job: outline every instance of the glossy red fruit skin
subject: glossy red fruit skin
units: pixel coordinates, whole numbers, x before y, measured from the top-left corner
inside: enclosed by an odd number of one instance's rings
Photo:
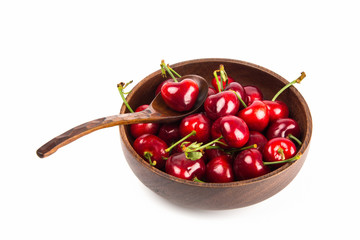
[[[164,168],[166,160],[165,161],[163,157],[167,158],[169,154],[164,150],[168,148],[168,147],[166,143],[158,137],[154,135],[149,134],[145,134],[135,139],[133,146],[134,150],[145,160],[148,161],[144,156],[145,152],[148,152],[152,154],[151,158],[152,162],[156,161],[156,163],[155,167],[162,170]]]
[[[216,92],[217,93],[219,92],[218,89],[217,81],[215,77],[214,77],[211,82],[212,85]],[[234,82],[234,79],[230,77],[228,77],[227,85],[225,81],[223,81],[223,84],[224,90],[226,86],[231,83]],[[221,84],[221,78],[222,77],[218,76],[219,83]]]
[[[212,123],[211,128],[211,139],[214,140],[220,137],[221,136],[222,136],[220,123],[223,118],[224,117],[221,117],[217,119]],[[225,149],[228,148],[226,145],[221,145],[221,147]],[[220,139],[220,141],[226,144],[225,140],[224,139]],[[220,147],[220,144],[219,145]]]
[[[240,118],[236,116],[226,116],[221,119],[220,126],[222,135],[229,147],[237,148],[241,148],[245,145],[249,138],[249,130],[245,122]]]
[[[236,82],[231,82],[226,86],[225,90],[231,90],[235,91],[244,102],[247,106],[248,103],[248,100],[247,96],[243,87],[240,83]],[[243,109],[244,107],[241,103],[240,105],[240,109]]]
[[[249,139],[245,146],[250,146],[254,144],[258,145],[257,146],[256,149],[257,149],[261,152],[263,151],[264,147],[268,141],[266,137],[261,133],[256,131],[250,131],[249,134]]]
[[[206,96],[210,96],[216,94],[217,92],[214,88],[210,87],[208,89],[208,95]]]
[[[290,140],[286,138],[278,137],[279,138],[274,138],[269,140],[267,144],[265,146],[263,151],[263,155],[264,161],[269,162],[283,161],[281,154],[277,151],[281,148],[283,151],[285,159],[288,159],[294,157],[296,153],[296,147],[294,143]],[[278,164],[280,166],[284,164]]]
[[[207,115],[211,120],[215,120],[220,117],[230,115],[234,115],[238,112],[240,105],[240,103],[235,93],[234,93],[230,91],[224,91],[207,97],[204,103],[204,109]]]
[[[169,79],[168,79],[160,83],[157,88],[155,92],[155,96],[159,94],[161,91],[162,86],[166,83],[169,82],[173,82],[175,81],[171,78]]]
[[[287,106],[284,102],[278,100],[274,101],[264,100],[263,101],[266,105],[269,111],[269,121],[272,122],[273,122],[278,119],[283,118],[287,118],[289,115],[289,110]]]
[[[188,180],[192,180],[196,177],[201,180],[203,179],[205,172],[205,170],[206,166],[204,162],[203,157],[197,160],[190,160],[186,158],[185,153],[176,153],[174,154],[173,154],[167,159],[165,167],[165,172],[173,176],[183,179]]]
[[[294,119],[288,118],[283,118],[275,121],[271,124],[270,125],[266,132],[266,135],[268,139],[272,139],[274,138],[281,137],[285,138],[290,134],[294,135],[295,137],[300,138],[300,128],[298,124]]]
[[[180,82],[165,82],[161,89],[161,94],[165,103],[172,109],[179,112],[189,111],[194,105],[197,99],[199,92],[199,88],[196,82],[190,79],[185,79]]]
[[[155,135],[158,133],[160,125],[157,123],[136,123],[138,124],[134,124],[130,125],[130,131],[131,135],[135,138],[137,138],[144,134],[151,134]],[[135,111],[135,112],[139,112],[144,110],[150,105],[140,105]]]
[[[224,158],[226,158],[229,163],[232,163],[233,160],[232,155],[231,155],[227,153],[223,150],[219,149],[205,149],[204,152],[206,157],[205,160],[209,160],[220,156],[224,156]],[[220,146],[220,144],[214,143],[216,144],[212,144],[211,146]],[[222,148],[222,145],[221,146]]]
[[[269,114],[267,106],[261,101],[255,100],[253,103],[246,108],[238,112],[237,116],[243,119],[246,123],[250,130],[261,132],[268,126],[269,120]]]
[[[165,141],[168,145],[170,145],[174,142],[175,142],[181,138],[180,133],[179,127],[179,123],[168,123],[160,126],[158,134],[158,137]]]
[[[186,116],[180,123],[179,128],[181,137],[184,137],[189,134],[194,130],[196,131],[196,135],[190,137],[185,141],[203,143],[209,142],[210,138],[211,122],[209,118],[203,113],[196,113]]]
[[[263,99],[263,95],[261,91],[258,87],[249,85],[250,86],[245,86],[244,88],[247,98],[247,103],[248,107],[250,105],[256,100],[262,101]]]
[[[206,182],[217,183],[223,183],[230,182],[234,181],[234,175],[233,171],[232,166],[229,162],[226,156],[219,156],[212,159],[207,163],[205,177],[206,175]]]
[[[244,180],[253,178],[261,176],[266,174],[270,172],[270,168],[269,168],[263,164],[263,157],[261,153],[258,149],[246,149],[248,150],[241,151],[235,158],[233,164],[233,169],[235,176],[236,180]]]

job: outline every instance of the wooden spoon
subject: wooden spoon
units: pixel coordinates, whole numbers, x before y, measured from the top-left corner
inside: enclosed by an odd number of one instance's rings
[[[94,131],[105,128],[120,125],[125,125],[139,123],[158,122],[160,123],[173,122],[181,119],[188,115],[193,113],[199,109],[206,99],[208,91],[208,84],[206,80],[200,76],[196,75],[187,75],[177,79],[180,81],[186,78],[194,80],[199,85],[199,93],[196,102],[191,111],[185,112],[177,112],[169,108],[164,101],[160,94],[157,95],[151,103],[148,108],[140,112],[124,114],[119,114],[101,118],[91,121],[85,123],[73,128],[54,138],[42,146],[37,151],[37,155],[41,158],[47,157],[53,153],[58,149],[72,142],[77,139]]]

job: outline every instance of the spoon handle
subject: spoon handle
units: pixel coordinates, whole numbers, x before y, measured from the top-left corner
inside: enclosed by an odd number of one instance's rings
[[[137,123],[149,122],[154,121],[151,111],[145,109],[144,111],[132,113],[124,114],[120,114],[101,118],[91,121],[87,122],[73,128],[54,138],[42,146],[37,150],[37,155],[41,158],[47,157],[53,153],[58,149],[72,142],[77,139],[94,131],[101,129],[118,125],[125,125]]]

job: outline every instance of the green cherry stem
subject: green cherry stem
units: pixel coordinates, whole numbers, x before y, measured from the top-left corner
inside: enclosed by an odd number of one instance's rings
[[[194,149],[192,149],[189,151],[187,152],[193,152],[198,151],[204,149],[209,146],[213,144],[214,143],[221,143],[218,141],[224,137],[222,136],[221,136],[216,139],[206,144]]]
[[[174,69],[169,66],[169,64],[167,64],[168,69],[178,77],[179,77],[180,79],[181,75],[177,73]]]
[[[247,108],[247,106],[243,100],[241,98],[237,92],[233,90],[230,91],[234,92],[237,97],[241,103],[244,107],[245,108]]]
[[[117,85],[118,90],[123,101],[123,102],[131,113],[134,113],[133,109],[130,106],[125,98],[124,94],[125,94],[123,90],[130,84],[134,81],[131,80],[130,82],[126,83],[126,84],[122,82]]]
[[[175,82],[179,82],[177,80],[171,71],[165,63],[164,60],[162,60],[160,66],[166,70],[172,78],[174,81]]]
[[[219,70],[215,70],[213,73],[214,76],[216,80],[218,89],[218,92],[221,92],[222,90],[219,79],[217,73]]]
[[[272,99],[272,101],[275,101],[280,94],[284,91],[291,86],[296,83],[300,83],[306,76],[305,72],[301,72],[301,74],[298,78],[291,82],[290,82],[283,87],[283,88],[278,91]]]
[[[296,161],[296,160],[300,159],[300,158],[302,154],[300,153],[298,153],[298,154],[291,158],[285,160],[272,162],[263,162],[264,165],[271,165],[284,163]]]
[[[191,136],[192,136],[196,135],[196,131],[194,129],[193,131],[181,139],[170,146],[169,148],[165,149],[165,152],[169,152],[177,145],[181,143],[185,140]]]
[[[281,156],[281,159],[284,160],[285,160],[284,150],[280,147],[277,151]]]
[[[199,182],[204,183],[204,181],[202,181],[196,177],[194,177],[193,180],[195,182]]]
[[[152,161],[151,158],[153,155],[149,152],[144,152],[144,156],[149,162],[151,166],[155,166],[156,165],[156,161]]]
[[[291,140],[293,140],[299,145],[303,144],[302,143],[298,138],[291,134],[290,134],[286,137],[289,138]]]
[[[221,82],[221,86],[222,90],[224,90],[226,85],[228,84],[228,79],[227,74],[226,72],[223,64],[220,64],[219,70],[220,74]],[[225,82],[225,87],[224,85]]]
[[[227,151],[225,149],[225,152],[229,153],[233,153],[249,149],[256,148],[257,148],[257,144],[254,144],[252,145],[240,148],[232,149],[231,149]]]

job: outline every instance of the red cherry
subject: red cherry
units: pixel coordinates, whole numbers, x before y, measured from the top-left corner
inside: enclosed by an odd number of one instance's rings
[[[190,79],[185,79],[180,82],[165,82],[161,89],[161,94],[165,103],[171,108],[176,111],[182,112],[190,110],[194,105],[197,99],[199,92],[199,88],[196,82]]]
[[[169,79],[168,79],[160,83],[157,88],[155,92],[155,95],[158,95],[161,91],[162,86],[166,83],[169,82],[173,82],[175,81],[171,78]]]
[[[220,123],[223,118],[224,117],[221,117],[217,119],[212,123],[211,128],[211,139],[213,140],[219,138],[221,135],[222,137],[221,129],[221,127]],[[218,140],[226,144],[225,140],[223,139]],[[222,148],[227,148],[226,145],[221,145]]]
[[[169,124],[164,124],[160,127],[158,135],[158,137],[165,141],[168,145],[173,144],[171,143],[175,142],[181,138],[180,134],[179,125],[178,123],[167,123]]]
[[[301,137],[300,136],[300,128],[298,124],[294,119],[288,118],[282,118],[284,119],[279,119],[275,121],[271,124],[267,130],[266,135],[268,139],[272,139],[274,138],[281,137],[285,138],[289,136],[289,134],[291,134],[297,138]]]
[[[134,124],[130,125],[130,131],[131,135],[135,138],[137,138],[144,134],[151,134],[155,135],[158,133],[159,129],[159,124],[157,123],[136,123],[138,124]],[[135,111],[135,112],[139,112],[142,111],[148,107],[150,105],[140,105]]]
[[[207,163],[206,168],[206,180],[207,182],[218,183],[232,182],[234,179],[234,175],[231,164],[229,162],[227,158],[229,158],[226,156],[219,156],[212,159]]]
[[[266,105],[261,101],[255,100],[253,103],[246,108],[240,111],[240,112],[236,115],[241,118],[245,121],[248,126],[250,130],[262,132],[268,125],[269,121],[269,113]]]
[[[261,91],[258,87],[254,86],[245,86],[244,88],[247,98],[247,105],[251,105],[255,100],[263,100],[263,95]]]
[[[199,142],[205,143],[209,141],[210,139],[211,120],[204,114],[202,113],[196,113],[185,117],[181,122],[179,128],[181,137],[184,137],[189,134],[193,131],[195,130],[196,131],[196,135],[192,136],[187,139],[187,141],[201,143]]]
[[[211,82],[212,85],[216,92],[219,92],[219,90],[216,78],[214,77]],[[235,81],[234,80],[234,79],[230,77],[228,77],[227,84],[224,80],[223,82],[223,86],[224,88],[229,84]],[[218,78],[220,84],[221,86],[221,78],[219,75]]]
[[[217,92],[214,88],[210,87],[208,89],[208,95],[207,96],[213,95],[217,93]]]
[[[257,149],[261,152],[263,151],[264,147],[268,141],[266,137],[262,134],[260,132],[254,131],[250,131],[249,134],[249,139],[245,146],[250,146],[255,144],[257,145],[256,149]]]
[[[249,138],[249,131],[248,127],[245,122],[241,118],[234,116],[226,116],[224,117],[223,117],[220,123],[221,131],[223,137],[228,146],[236,148],[240,148],[245,145]]]
[[[274,138],[268,141],[268,142],[265,146],[263,152],[264,161],[269,162],[277,162],[286,160],[291,158],[295,156],[296,152],[296,147],[294,143],[290,140],[286,138],[278,137],[279,138]],[[280,166],[283,164],[276,164]]]
[[[147,134],[145,134],[141,136],[137,138],[136,138],[133,144],[134,150],[142,157],[147,160],[152,165],[159,169],[163,169],[165,165],[165,161],[166,162],[164,158],[168,158],[168,152],[165,151],[168,147],[166,143],[155,135]]]
[[[270,170],[267,165],[266,167],[263,163],[262,155],[260,151],[256,149],[246,149],[248,150],[241,151],[235,158],[233,164],[233,168],[235,176],[237,180],[243,180],[258,177],[266,174],[270,172]]]
[[[289,115],[289,110],[287,106],[284,102],[278,100],[274,101],[264,100],[263,102],[265,103],[269,111],[270,122],[273,122],[278,119],[283,118],[287,118]]]
[[[224,91],[207,97],[204,104],[204,108],[207,115],[210,119],[215,120],[220,117],[230,115],[234,115],[238,112],[240,105],[240,103],[235,93],[230,91]]]
[[[176,153],[172,155],[166,160],[166,162],[165,169],[166,173],[179,178],[189,180],[194,180],[195,177],[202,180],[205,173],[205,165],[203,157],[197,160],[193,160],[187,159],[185,153]]]
[[[236,82],[231,82],[226,86],[225,90],[231,90],[236,92],[238,96],[242,99],[246,106],[248,104],[248,100],[247,96],[243,87],[240,83]],[[244,108],[243,104],[240,104],[240,109]]]
[[[218,148],[206,148],[204,151],[205,155],[207,160],[212,159],[216,157],[223,156],[227,159],[229,163],[232,163],[232,159],[233,160],[231,155],[227,153],[222,149]],[[222,148],[224,146],[216,143],[213,144],[209,146],[218,146]]]

